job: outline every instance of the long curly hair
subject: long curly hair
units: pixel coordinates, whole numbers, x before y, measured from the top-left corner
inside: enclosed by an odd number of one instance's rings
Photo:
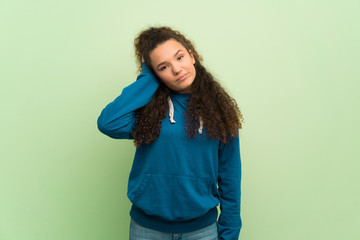
[[[150,27],[139,34],[134,41],[136,58],[138,67],[140,73],[142,70],[142,58],[153,74],[157,76],[151,65],[150,53],[159,45],[171,39],[175,40],[182,44],[188,51],[191,51],[195,59],[195,65],[196,76],[192,86],[192,91],[191,96],[188,101],[188,107],[185,114],[185,129],[190,139],[198,134],[196,130],[199,126],[199,119],[201,118],[203,122],[204,128],[211,139],[222,140],[225,144],[230,137],[238,136],[238,129],[242,129],[243,117],[235,101],[205,68],[201,63],[203,59],[196,50],[193,43],[178,31],[172,29],[168,27]],[[149,103],[136,111],[136,126],[133,132],[134,144],[138,146],[143,143],[147,144],[156,140],[160,134],[161,128],[161,123],[168,113],[168,103],[167,99],[172,91],[160,81],[160,85]]]

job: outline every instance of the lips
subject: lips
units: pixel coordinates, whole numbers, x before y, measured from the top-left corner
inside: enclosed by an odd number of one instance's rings
[[[181,81],[187,78],[188,74],[188,73],[185,74],[181,76],[181,77],[176,80],[177,81]]]

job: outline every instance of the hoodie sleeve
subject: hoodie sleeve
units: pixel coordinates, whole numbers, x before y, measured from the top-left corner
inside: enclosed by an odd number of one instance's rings
[[[239,141],[239,137],[234,137],[225,144],[221,142],[219,150],[219,165],[218,182],[220,197],[220,210],[221,212],[218,221],[219,239],[224,240],[238,240],[242,223],[240,215],[241,179],[241,162]]]
[[[143,70],[135,82],[123,89],[121,95],[117,97],[114,101],[108,104],[102,111],[97,121],[98,129],[104,134],[116,139],[132,139],[131,135],[135,127],[135,111],[149,103],[159,86],[158,80],[155,77],[150,71],[146,64],[147,63],[142,63]]]

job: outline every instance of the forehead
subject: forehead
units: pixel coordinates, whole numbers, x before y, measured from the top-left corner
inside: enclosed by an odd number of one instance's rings
[[[151,61],[155,62],[160,61],[164,61],[168,59],[173,58],[176,53],[180,50],[186,51],[186,49],[182,44],[177,41],[173,39],[170,39],[159,45],[153,50],[149,53]]]

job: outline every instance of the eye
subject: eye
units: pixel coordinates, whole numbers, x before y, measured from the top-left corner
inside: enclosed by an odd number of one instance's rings
[[[167,67],[168,66],[164,66],[160,68],[159,71],[164,71]]]
[[[180,60],[184,57],[182,56],[180,56],[176,59]]]

